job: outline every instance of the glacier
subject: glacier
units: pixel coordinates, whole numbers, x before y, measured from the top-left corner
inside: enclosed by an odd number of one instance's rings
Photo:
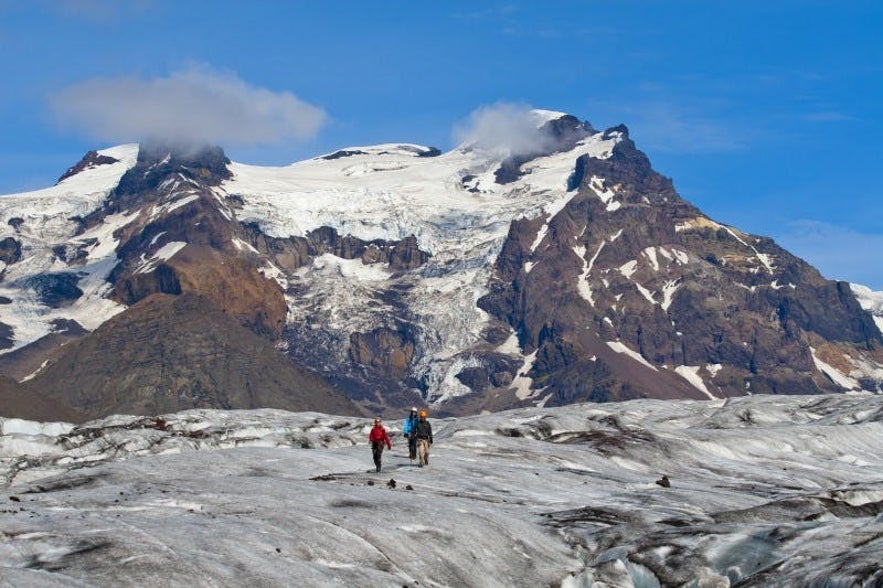
[[[880,586],[883,579],[883,396],[860,393],[825,396],[754,396],[709,401],[636,401],[551,408],[528,408],[462,418],[432,419],[436,438],[428,468],[412,466],[398,420],[388,420],[394,448],[384,454],[384,472],[374,473],[367,438],[370,419],[264,409],[248,411],[194,410],[150,417],[113,416],[78,426],[0,418],[0,586],[134,586],[149,582],[172,586],[314,585],[455,586]]]

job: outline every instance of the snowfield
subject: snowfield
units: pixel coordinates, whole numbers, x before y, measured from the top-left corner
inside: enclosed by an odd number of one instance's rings
[[[154,418],[116,416],[79,426],[0,419],[0,503],[0,586],[130,586],[159,583],[169,586],[546,586],[880,586],[883,579],[883,396],[857,394],[807,397],[747,397],[723,401],[642,401],[545,409],[535,408],[457,419],[433,420],[436,440],[427,469],[410,465],[398,421],[388,421],[395,445],[384,457],[385,471],[374,474],[366,441],[370,423],[365,419],[272,410],[240,411],[196,410]]]

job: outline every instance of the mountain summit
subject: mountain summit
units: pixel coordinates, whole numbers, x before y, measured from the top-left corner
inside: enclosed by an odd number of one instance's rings
[[[535,110],[530,128],[508,143],[479,137],[445,153],[412,143],[351,147],[284,167],[259,167],[230,162],[221,150],[128,145],[90,153],[51,189],[0,198],[0,374],[20,381],[21,395],[35,389],[90,417],[113,413],[153,414],[193,407],[244,408],[263,406],[336,412],[395,409],[424,401],[447,413],[635,398],[710,398],[759,393],[800,394],[879,388],[883,377],[883,334],[846,283],[830,281],[767,238],[754,236],[713,220],[678,195],[671,181],[654,171],[623,125],[599,132],[571,115]]]

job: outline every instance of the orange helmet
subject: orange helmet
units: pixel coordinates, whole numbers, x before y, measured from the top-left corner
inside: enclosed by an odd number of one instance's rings
[[[427,413],[425,410],[421,410],[419,414],[419,415],[421,418],[425,418],[427,417]]]

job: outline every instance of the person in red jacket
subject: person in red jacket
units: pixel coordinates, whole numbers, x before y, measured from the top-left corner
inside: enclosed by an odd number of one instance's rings
[[[377,473],[381,471],[381,462],[384,443],[388,449],[391,449],[391,440],[386,430],[382,425],[380,417],[374,419],[374,425],[369,434],[369,442],[372,448],[373,458]]]

